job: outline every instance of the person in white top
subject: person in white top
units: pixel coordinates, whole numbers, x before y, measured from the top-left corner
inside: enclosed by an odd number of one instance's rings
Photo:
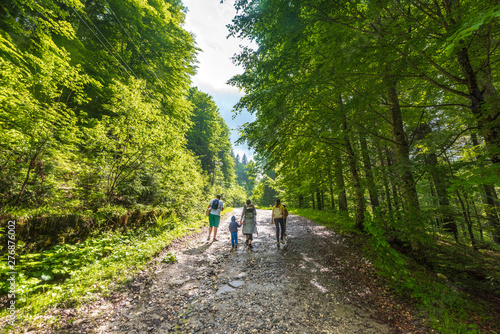
[[[220,199],[222,195],[216,195],[217,198],[210,201],[208,208],[209,209],[211,210],[209,214],[209,231],[207,241],[210,241],[210,236],[213,228],[214,232],[213,237],[213,241],[219,241],[216,239],[217,231],[217,230],[219,226],[221,211],[225,210],[224,209],[223,203]]]

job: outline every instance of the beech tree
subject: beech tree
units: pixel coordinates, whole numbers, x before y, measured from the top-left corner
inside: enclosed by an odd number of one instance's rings
[[[401,217],[406,223],[397,234],[415,250],[420,250],[432,223],[423,213],[435,209],[431,203],[423,202],[422,178],[428,173],[436,173],[436,166],[458,168],[457,158],[466,152],[460,145],[464,136],[477,130],[484,143],[483,168],[474,170],[467,166],[470,173],[483,176],[498,174],[498,136],[496,107],[486,103],[484,92],[495,100],[495,81],[492,59],[498,58],[495,23],[498,12],[490,2],[454,1],[431,2],[395,1],[375,2],[291,1],[273,0],[257,1],[236,1],[238,13],[230,29],[233,35],[251,39],[259,45],[257,51],[247,48],[235,57],[235,62],[245,67],[245,72],[230,81],[247,93],[236,106],[237,110],[247,109],[256,114],[256,121],[245,126],[244,137],[257,152],[267,158],[286,184],[288,175],[284,166],[295,166],[295,162],[315,151],[320,142],[335,152],[334,175],[328,178],[342,190],[342,178],[350,175],[349,192],[355,198],[356,226],[363,229],[366,207],[366,197],[370,197],[372,215],[377,212],[377,188],[384,188],[387,206],[379,209],[393,211],[395,215],[377,218],[388,234],[401,227]],[[433,186],[434,196],[442,198],[438,203],[446,213],[440,213],[443,224],[454,231],[456,218],[471,223],[460,202],[463,196],[457,193],[458,211],[465,212],[460,216],[453,216],[446,198],[454,184],[441,184],[436,180]],[[491,210],[495,205],[494,189],[496,182],[486,176],[489,202],[484,208],[483,215],[488,215],[495,242],[498,234],[498,212]],[[425,132],[425,124],[435,124],[446,117],[450,122],[449,130],[434,126],[434,130]],[[382,173],[382,183],[373,181],[372,160],[376,171]],[[420,168],[423,155],[429,156],[430,169]],[[287,149],[298,145],[303,149],[287,156]],[[431,137],[444,136],[445,140],[432,143]],[[376,153],[368,149],[368,142],[375,143]],[[319,169],[315,163],[304,168]],[[446,159],[451,154],[453,148],[454,160]],[[317,183],[317,176],[307,180]]]

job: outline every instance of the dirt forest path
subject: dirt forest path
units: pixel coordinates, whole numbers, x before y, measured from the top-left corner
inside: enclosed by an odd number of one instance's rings
[[[245,246],[244,237],[239,228],[239,249],[231,250],[230,235],[228,228],[230,217],[234,214],[239,222],[241,209],[235,209],[234,213],[222,217],[216,242],[207,242],[207,229],[171,246],[146,270],[113,296],[89,309],[77,311],[61,330],[67,333],[407,333],[411,315],[403,306],[393,301],[387,302],[388,296],[380,297],[384,290],[373,283],[375,277],[369,263],[357,254],[343,237],[304,218],[293,215],[289,216],[287,226],[288,241],[286,247],[277,250],[274,225],[271,221],[271,210],[257,210],[258,234],[255,238],[253,250]],[[169,251],[176,254],[178,262],[169,264],[158,261]],[[412,333],[421,332],[411,328]]]

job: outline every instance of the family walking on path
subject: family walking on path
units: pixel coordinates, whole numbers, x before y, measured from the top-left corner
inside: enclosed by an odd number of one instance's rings
[[[249,248],[253,248],[252,242],[253,240],[253,234],[257,234],[257,210],[251,202],[251,200],[247,200],[240,217],[239,225],[235,216],[231,216],[231,221],[229,225],[229,230],[231,234],[231,243],[232,249],[236,249],[238,246],[238,228],[242,227],[242,232],[246,238],[245,243]],[[280,199],[276,199],[275,204],[272,209],[271,223],[275,223],[277,244],[278,250],[280,247],[280,243],[284,245],[286,234],[286,219],[288,215],[288,212],[285,205],[282,205]],[[210,241],[210,235],[213,228],[214,231],[213,241],[217,241],[216,237],[220,219],[220,212],[224,210],[223,203],[220,199],[222,195],[217,195],[217,198],[211,200],[207,209],[207,212],[209,216],[209,232],[207,241]]]
[[[232,250],[238,247],[238,228],[243,226],[242,231],[246,238],[245,243],[249,248],[253,248],[252,244],[253,238],[253,234],[257,234],[257,212],[251,200],[247,200],[240,217],[240,223],[238,224],[235,216],[232,216],[229,228],[231,235],[231,240]],[[282,205],[280,199],[276,199],[275,204],[272,209],[271,223],[274,222],[276,229],[277,248],[280,249],[280,243],[284,244],[286,235],[286,219],[288,215],[288,212],[285,205]],[[224,209],[223,203],[221,199],[221,195],[217,195],[216,198],[210,201],[207,210],[207,214],[209,217],[209,228],[207,241],[210,241],[210,236],[213,229],[213,241],[219,241],[216,239],[217,231],[219,226],[221,213]]]

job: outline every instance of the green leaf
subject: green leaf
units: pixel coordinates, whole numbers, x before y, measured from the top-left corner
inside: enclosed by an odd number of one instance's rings
[[[43,274],[42,272],[41,279],[44,281],[49,281],[53,279],[54,278],[52,274],[53,273],[44,272]]]

